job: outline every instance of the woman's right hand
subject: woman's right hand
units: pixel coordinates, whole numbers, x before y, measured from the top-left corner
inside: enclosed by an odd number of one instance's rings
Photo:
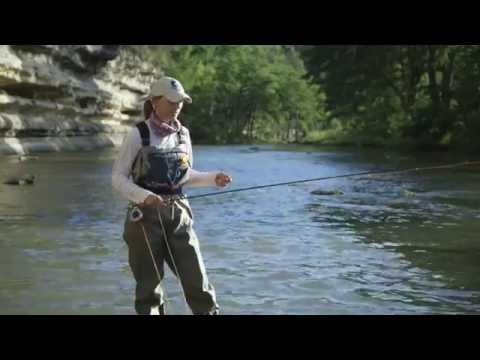
[[[164,201],[160,196],[152,194],[151,194],[147,196],[147,197],[144,201],[144,202],[140,204],[140,206],[145,207],[160,207],[165,206],[165,202]]]
[[[232,178],[228,175],[222,172],[216,174],[215,180],[216,186],[220,187],[224,187],[226,186],[232,182]]]

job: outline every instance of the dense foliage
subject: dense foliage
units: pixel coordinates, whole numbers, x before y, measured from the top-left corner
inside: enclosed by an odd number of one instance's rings
[[[224,45],[154,46],[141,46],[141,54],[159,65],[164,73],[179,78],[195,101],[184,109],[183,119],[190,128],[197,141],[214,143],[273,142],[321,142],[383,145],[448,146],[476,146],[476,139],[480,132],[480,122],[477,118],[480,114],[480,46],[244,46]]]

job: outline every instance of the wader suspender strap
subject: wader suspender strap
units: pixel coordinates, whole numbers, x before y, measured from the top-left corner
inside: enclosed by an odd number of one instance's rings
[[[181,144],[186,144],[186,140],[185,139],[186,135],[182,127],[177,133],[178,138],[178,142],[179,146]]]
[[[150,144],[150,132],[148,127],[144,120],[143,122],[140,123],[135,126],[138,128],[142,141],[142,146],[149,146]]]

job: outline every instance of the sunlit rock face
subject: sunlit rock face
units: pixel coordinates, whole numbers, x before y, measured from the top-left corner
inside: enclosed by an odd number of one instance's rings
[[[160,75],[159,69],[155,69],[130,48],[116,45],[0,45],[0,154],[28,153],[46,151],[78,150],[117,145],[128,127],[141,119],[142,102],[140,97],[145,96],[152,81]]]

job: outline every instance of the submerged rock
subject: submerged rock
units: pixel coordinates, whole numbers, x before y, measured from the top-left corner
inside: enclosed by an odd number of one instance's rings
[[[333,191],[319,190],[315,190],[310,193],[313,195],[327,196],[336,195],[343,195],[345,194],[341,191],[337,190]]]
[[[40,158],[37,156],[19,156],[19,161],[26,161],[33,160],[37,160]]]
[[[13,177],[9,178],[5,181],[4,182],[5,185],[33,185],[35,180],[35,176],[31,174],[27,174],[22,176],[17,177]]]

